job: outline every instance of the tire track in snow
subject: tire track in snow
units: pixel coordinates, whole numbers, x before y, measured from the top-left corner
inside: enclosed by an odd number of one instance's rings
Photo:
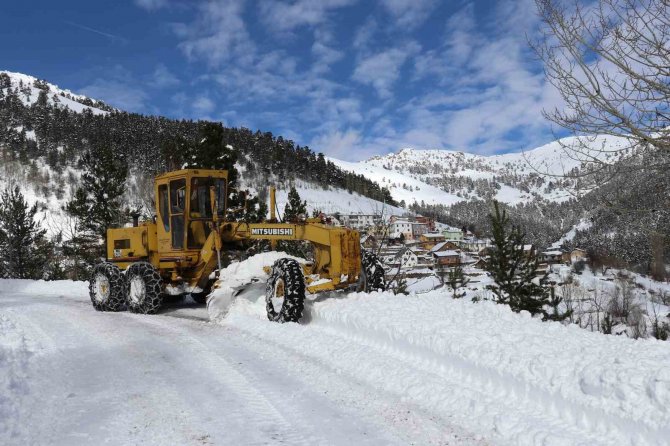
[[[269,432],[273,432],[272,439],[276,441],[296,445],[328,444],[327,440],[319,435],[313,427],[300,422],[300,418],[295,416],[290,419],[283,414],[288,407],[279,407],[271,402],[269,396],[277,392],[269,386],[260,386],[258,381],[252,382],[245,375],[217,350],[208,346],[197,336],[193,335],[191,325],[185,328],[182,324],[171,321],[167,322],[165,318],[155,316],[136,315],[126,314],[129,318],[140,319],[141,324],[159,329],[156,334],[160,335],[167,332],[178,338],[181,346],[187,345],[190,352],[195,352],[202,361],[197,366],[206,367],[209,371],[208,375],[213,377],[224,385],[226,389],[234,392],[245,405],[245,410],[262,420],[262,426]],[[241,425],[249,424],[248,414],[238,413],[228,413],[224,416],[231,416],[236,417]],[[309,435],[304,434],[309,431]]]
[[[98,347],[101,354],[115,354],[105,361],[121,361],[115,365],[127,369],[123,378],[127,383],[128,399],[112,418],[116,430],[102,435],[111,435],[119,443],[143,441],[150,444],[185,443],[199,444],[210,437],[205,426],[200,430],[204,435],[197,435],[197,429],[190,429],[191,425],[203,424],[194,415],[209,419],[209,424],[216,423],[220,436],[212,435],[211,440],[234,444],[266,444],[270,442],[293,444],[327,444],[323,439],[306,438],[304,429],[294,429],[295,422],[290,422],[255,389],[217,353],[210,350],[186,330],[175,326],[176,319],[121,313],[100,313],[76,303],[64,306],[62,301],[38,298],[42,303],[33,307],[30,313],[16,318],[30,320],[25,326],[43,325],[64,335],[59,339],[66,344],[60,351],[71,349],[70,354],[81,354],[81,344],[71,344],[69,340],[84,339]],[[44,406],[39,410],[40,426],[29,434],[31,438],[50,443],[49,426],[62,427],[57,403],[53,400],[54,395],[45,395]],[[62,438],[63,432],[57,432],[55,444],[92,443],[91,435],[100,435],[99,432],[70,432],[77,436],[66,442]],[[163,428],[155,423],[175,418],[167,431],[155,431]],[[100,383],[105,388],[120,388],[119,383],[107,380]],[[67,380],[68,369],[65,376],[53,375],[52,382],[63,382]],[[47,342],[55,336],[42,330],[39,336]],[[187,384],[188,379],[201,381],[198,385]],[[212,393],[219,394],[222,398],[213,402]],[[142,388],[148,377],[151,388]],[[189,411],[178,410],[185,405],[191,406]],[[98,363],[97,367],[105,367],[104,361]],[[118,352],[119,343],[125,348]],[[229,429],[222,433],[222,425]],[[103,425],[101,431],[110,430]],[[24,444],[24,439],[15,444]],[[158,343],[151,339],[161,339]],[[97,420],[98,425],[105,420]]]
[[[33,352],[30,346],[30,342],[25,332],[12,321],[8,312],[4,311],[0,316],[0,438],[14,438],[19,435],[21,426],[26,414],[25,402],[32,390],[26,378]]]
[[[418,370],[426,376],[436,377],[435,386],[443,386],[442,391],[434,393],[450,396],[441,402],[433,395],[421,391],[429,386],[413,383],[410,376],[406,376],[406,389],[402,389],[401,394],[408,394],[424,404],[428,404],[435,410],[457,414],[466,401],[470,415],[475,415],[476,423],[471,416],[460,419],[465,425],[479,431],[483,428],[497,433],[501,439],[511,440],[513,444],[543,444],[554,441],[563,441],[569,444],[615,444],[626,438],[633,444],[645,444],[664,445],[670,435],[670,427],[655,429],[645,424],[611,414],[587,405],[577,405],[557,392],[552,392],[507,373],[468,360],[457,355],[431,349],[430,342],[422,343],[421,335],[414,339],[407,339],[399,332],[394,332],[393,327],[372,323],[341,311],[335,306],[312,308],[310,327],[387,356],[408,369]],[[497,413],[492,415],[489,409],[494,409]]]
[[[309,380],[312,387],[322,386],[331,390],[342,390],[343,394],[335,396],[341,404],[347,404],[352,410],[365,413],[383,420],[382,424],[388,425],[389,432],[394,431],[395,436],[402,439],[399,444],[444,445],[466,444],[482,446],[489,443],[479,435],[475,435],[453,424],[453,420],[434,413],[426,412],[409,400],[399,398],[397,392],[382,388],[377,388],[359,374],[349,373],[341,367],[334,366],[331,357],[312,354],[311,346],[300,342],[307,334],[299,334],[297,338],[280,331],[281,336],[268,335],[272,325],[268,329],[267,321],[249,320],[223,324],[246,337],[245,344],[249,344],[249,340],[256,344],[254,348],[264,352],[268,356],[275,355],[275,361],[282,357],[288,372],[294,372],[298,364],[302,379]],[[326,341],[325,345],[332,345],[333,338],[325,339],[311,332],[318,341]],[[273,329],[279,330],[300,327],[291,323]],[[398,443],[397,438],[395,441],[387,440],[371,444],[385,444]],[[260,326],[269,331],[259,330]],[[278,342],[279,338],[287,342]],[[322,349],[327,354],[327,348]],[[323,385],[327,379],[328,385]]]

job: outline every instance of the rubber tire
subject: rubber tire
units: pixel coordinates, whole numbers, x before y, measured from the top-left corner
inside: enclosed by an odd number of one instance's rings
[[[302,267],[296,260],[285,258],[278,260],[273,264],[271,274],[266,286],[266,307],[268,320],[282,323],[287,322],[297,322],[301,319],[304,307],[305,293],[305,282]],[[271,300],[274,295],[275,290],[275,286],[278,280],[284,280],[284,301],[280,310],[276,311]]]
[[[163,303],[162,284],[162,279],[158,271],[149,262],[138,262],[132,264],[126,271],[126,293],[128,310],[134,313],[147,314],[155,314],[161,307]],[[144,289],[142,294],[135,300],[131,298],[131,286],[135,278],[140,278]]]
[[[376,255],[371,252],[363,249],[361,253],[362,273],[362,283],[358,290],[367,293],[374,291],[386,291],[386,286],[385,271],[382,263]]]
[[[126,289],[125,278],[123,274],[117,266],[108,262],[105,262],[95,265],[89,284],[89,294],[94,308],[98,311],[120,311],[124,309],[126,304],[125,293]],[[96,294],[97,290],[96,283],[99,276],[105,276],[109,283],[109,295],[103,300],[96,299]]]

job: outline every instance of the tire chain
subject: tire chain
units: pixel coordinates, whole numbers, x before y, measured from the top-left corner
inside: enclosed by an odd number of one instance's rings
[[[271,275],[266,286],[266,309],[269,320],[282,323],[287,322],[297,322],[301,319],[304,307],[305,291],[305,281],[301,265],[296,260],[285,258],[276,261],[273,265]],[[276,281],[283,278],[284,284],[284,302],[279,312],[275,310],[271,299],[273,298]]]
[[[92,276],[89,282],[89,294],[94,308],[98,311],[120,311],[124,309],[126,305],[126,284],[125,277],[117,266],[108,262],[103,262],[96,265],[93,270]],[[97,275],[103,275],[108,279],[110,288],[108,298],[102,302],[98,302],[95,298],[95,283]]]
[[[161,307],[163,302],[162,289],[162,279],[158,271],[149,262],[138,262],[131,265],[126,271],[126,293],[128,310],[135,313],[148,314],[155,314]],[[145,286],[145,292],[144,299],[140,302],[136,304],[131,301],[130,296],[130,284],[133,276],[140,276]]]

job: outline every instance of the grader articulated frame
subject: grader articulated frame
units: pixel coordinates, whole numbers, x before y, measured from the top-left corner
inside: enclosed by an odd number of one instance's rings
[[[270,188],[271,219],[260,224],[228,220],[227,198],[230,192],[227,184],[228,172],[221,170],[190,169],[170,172],[155,178],[156,215],[153,220],[125,228],[111,228],[107,230],[107,262],[96,265],[90,284],[90,293],[93,306],[99,311],[118,311],[124,309],[141,313],[154,313],[159,310],[167,294],[190,293],[194,300],[203,304],[217,278],[214,273],[222,268],[222,256],[232,250],[242,250],[254,240],[268,240],[273,248],[279,240],[310,242],[314,249],[313,261],[302,264],[290,258],[280,259],[266,269],[270,274],[266,294],[268,318],[282,322],[300,320],[306,292],[313,293],[354,288],[367,291],[384,288],[384,271],[376,256],[361,250],[359,233],[353,230],[326,225],[318,218],[303,218],[293,222],[278,222],[275,213],[275,190]]]

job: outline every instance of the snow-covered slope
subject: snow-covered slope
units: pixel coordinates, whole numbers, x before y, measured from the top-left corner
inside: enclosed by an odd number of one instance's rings
[[[57,85],[51,84],[29,75],[7,71],[0,71],[0,76],[7,75],[10,81],[10,87],[0,88],[4,94],[8,88],[18,89],[20,93],[19,97],[26,106],[30,106],[37,102],[41,91],[45,92],[47,96],[47,101],[50,105],[80,113],[87,109],[94,114],[106,114],[109,112],[101,108],[112,109],[100,101],[94,100],[85,96],[76,94],[68,90],[59,88]]]
[[[571,181],[559,176],[584,168],[589,158],[582,159],[566,150],[564,146],[575,146],[576,138],[565,138],[528,151],[500,155],[484,156],[461,152],[442,150],[424,150],[405,148],[396,153],[373,157],[363,162],[353,163],[330,159],[343,169],[361,174],[389,188],[394,198],[399,201],[404,199],[407,204],[423,201],[427,204],[438,204],[449,205],[459,201],[474,199],[494,199],[512,204],[539,199],[562,201],[573,197],[569,192]],[[629,144],[624,138],[603,137],[582,140],[593,149],[592,153],[604,160],[615,161]]]
[[[316,210],[332,215],[336,213],[345,214],[372,214],[388,216],[391,215],[402,215],[406,210],[377,201],[354,192],[350,193],[345,190],[332,187],[323,188],[319,185],[315,185],[304,181],[296,181],[295,186],[302,200],[306,201],[309,214]],[[288,190],[283,189],[277,191],[277,204],[280,211],[282,212],[288,200]]]
[[[463,199],[454,194],[446,192],[419,179],[405,173],[401,170],[387,169],[373,161],[356,163],[349,162],[332,158],[327,159],[342,169],[360,174],[384,187],[389,189],[394,199],[399,202],[403,201],[407,204],[424,201],[427,204],[443,204],[447,205],[455,203]]]

